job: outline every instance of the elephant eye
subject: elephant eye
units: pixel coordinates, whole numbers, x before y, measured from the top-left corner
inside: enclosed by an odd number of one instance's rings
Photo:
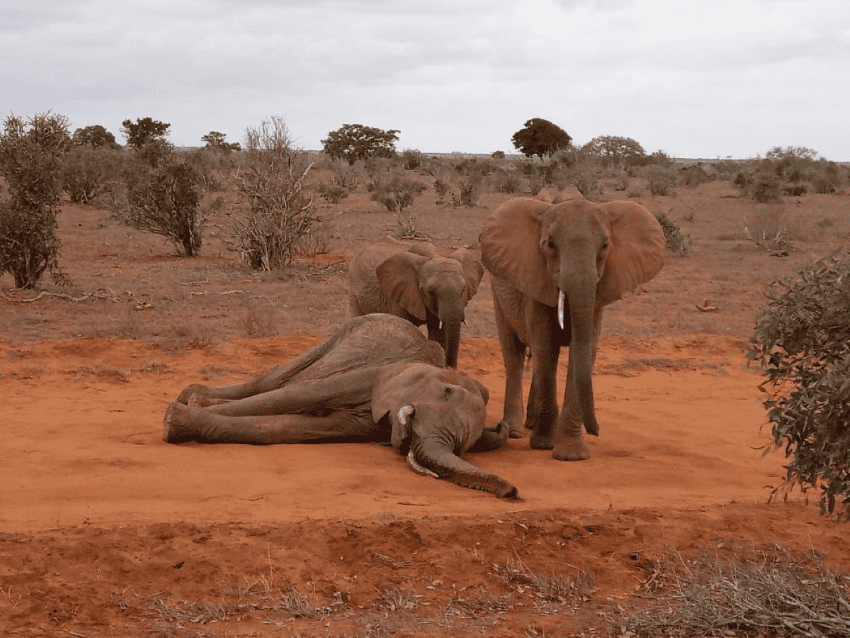
[[[448,399],[452,394],[454,389],[450,386],[445,386],[443,392],[444,400],[448,400]]]

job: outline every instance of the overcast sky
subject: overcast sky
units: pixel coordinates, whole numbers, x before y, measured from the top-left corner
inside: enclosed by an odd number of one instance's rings
[[[225,133],[228,141],[244,141],[245,128],[280,115],[300,148],[319,149],[327,133],[347,123],[401,130],[397,148],[436,152],[515,152],[510,137],[532,117],[545,118],[565,129],[579,145],[601,134],[637,139],[648,153],[661,149],[673,157],[756,157],[776,146],[805,146],[832,160],[850,161],[850,0],[346,0],[228,1],[0,0],[0,115],[28,116],[48,110],[69,117],[71,129],[103,124],[122,144],[121,121],[149,117],[171,124],[169,140],[180,146],[202,146],[201,137],[212,130]]]

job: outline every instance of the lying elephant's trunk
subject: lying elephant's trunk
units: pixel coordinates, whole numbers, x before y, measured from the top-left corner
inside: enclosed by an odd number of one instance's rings
[[[411,447],[412,459],[422,467],[433,472],[440,478],[468,488],[483,490],[503,498],[509,498],[513,499],[518,497],[517,488],[501,478],[471,464],[457,456],[441,442],[433,438],[421,439],[415,433]]]

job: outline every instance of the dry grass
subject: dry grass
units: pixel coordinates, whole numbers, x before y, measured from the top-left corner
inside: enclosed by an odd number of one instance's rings
[[[789,635],[817,638],[850,635],[850,604],[847,599],[850,583],[847,577],[830,572],[823,564],[823,557],[815,554],[800,556],[780,546],[748,547],[734,542],[730,548],[720,546],[712,550],[704,549],[695,557],[688,557],[674,549],[658,558],[651,573],[641,586],[641,600],[636,609],[609,620],[624,627],[624,635],[641,636],[756,635],[760,636]]]

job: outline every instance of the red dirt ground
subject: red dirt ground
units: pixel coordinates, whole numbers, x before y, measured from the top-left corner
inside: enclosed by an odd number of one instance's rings
[[[162,413],[183,386],[198,380],[221,386],[271,367],[303,351],[327,332],[298,329],[302,335],[232,338],[188,348],[112,335],[0,341],[0,394],[4,440],[0,466],[0,636],[237,636],[250,635],[395,636],[420,635],[555,636],[565,632],[620,633],[607,619],[635,603],[635,589],[652,574],[652,558],[670,547],[685,552],[743,542],[754,547],[777,544],[825,556],[828,567],[850,568],[848,528],[818,515],[817,506],[797,494],[767,503],[771,489],[783,484],[783,456],[763,453],[770,441],[759,385],[763,378],[744,356],[746,335],[690,330],[604,336],[594,382],[602,436],[590,441],[591,460],[559,464],[549,453],[529,450],[528,439],[510,441],[506,449],[469,458],[517,485],[521,500],[508,501],[414,474],[393,449],[370,444],[273,446],[166,444],[161,439]],[[462,345],[460,366],[491,389],[488,423],[499,421],[503,396],[503,368],[497,342],[486,324],[472,326]],[[532,588],[505,584],[497,568],[513,561],[536,573],[573,579],[573,594],[545,601]],[[50,299],[15,304],[11,291],[0,312],[29,312],[49,323],[77,310],[73,303]],[[695,258],[668,265],[667,278],[623,308],[637,308],[654,294],[679,294],[680,275],[706,267]],[[295,613],[281,602],[286,593],[301,593],[313,612]],[[489,597],[489,607],[471,610],[469,600]],[[91,213],[71,206],[83,226]]]

